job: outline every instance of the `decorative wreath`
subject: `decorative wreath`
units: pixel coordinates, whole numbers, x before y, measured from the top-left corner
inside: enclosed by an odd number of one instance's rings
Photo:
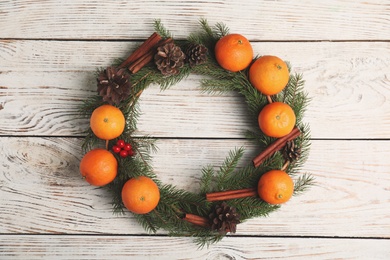
[[[90,127],[87,131],[82,147],[85,154],[80,163],[80,173],[91,185],[104,186],[113,193],[113,212],[123,212],[127,208],[147,231],[152,232],[163,229],[176,236],[193,236],[198,245],[203,246],[219,241],[228,233],[235,233],[237,224],[254,217],[264,217],[276,210],[293,195],[301,193],[314,183],[312,176],[306,173],[301,173],[302,166],[308,156],[309,148],[309,126],[302,122],[303,114],[308,103],[308,97],[303,88],[304,82],[300,74],[292,74],[290,66],[282,61],[277,68],[287,67],[288,76],[279,93],[270,93],[257,87],[256,79],[251,79],[251,70],[260,59],[269,56],[254,57],[252,53],[248,64],[243,68],[225,69],[216,52],[216,44],[226,37],[232,35],[222,22],[210,27],[206,20],[200,20],[201,31],[192,34],[185,40],[174,40],[169,32],[158,19],[154,24],[155,32],[126,59],[117,61],[114,65],[97,71],[97,95],[88,98],[81,107],[82,114],[90,119]],[[158,84],[163,91],[185,78],[191,73],[206,76],[200,82],[201,90],[210,94],[236,91],[244,97],[256,125],[260,122],[259,131],[246,131],[246,138],[254,143],[259,151],[259,155],[242,167],[237,166],[244,153],[244,149],[240,148],[230,151],[220,167],[205,166],[201,171],[200,188],[196,194],[161,182],[153,171],[150,153],[156,151],[156,138],[136,135],[139,110],[138,102],[142,91],[152,84]],[[294,127],[281,135],[275,135],[265,127],[261,127],[261,120],[273,120],[262,114],[272,104],[291,107],[295,122],[287,124]],[[237,64],[242,63],[243,56],[247,55],[248,46],[245,52],[229,59],[237,59]],[[267,77],[272,77],[272,69],[263,68],[260,72]],[[225,49],[222,55],[237,55],[228,53]],[[100,148],[104,139],[106,149]],[[237,42],[243,44],[243,35]]]

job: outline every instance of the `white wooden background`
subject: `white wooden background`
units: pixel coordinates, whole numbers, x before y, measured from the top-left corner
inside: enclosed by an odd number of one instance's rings
[[[157,259],[342,259],[390,259],[390,0],[357,1],[353,0],[251,1],[205,0],[129,1],[1,0],[0,8],[0,259]],[[239,225],[237,233],[208,248],[198,249],[190,238],[166,237],[163,231],[155,235],[148,235],[129,214],[118,216],[112,214],[109,196],[105,190],[88,185],[79,175],[78,166],[81,156],[82,131],[88,126],[87,120],[76,120],[77,108],[85,98],[95,93],[94,69],[110,65],[116,57],[125,57],[138,44],[153,32],[152,22],[159,18],[178,39],[197,29],[199,18],[207,18],[210,23],[223,22],[234,32],[244,34],[252,41],[255,53],[277,55],[292,63],[294,71],[304,75],[307,90],[312,100],[305,117],[312,130],[312,149],[304,170],[313,174],[317,183],[310,191],[293,199],[267,218],[254,219]],[[192,76],[168,91],[162,92],[154,86],[142,94],[142,115],[138,132],[164,138],[159,141],[159,152],[155,154],[153,164],[158,175],[163,181],[196,191],[202,165],[220,165],[230,149],[245,145],[248,161],[257,150],[243,139],[243,131],[251,126],[242,99],[236,95],[210,96],[198,92],[198,77]]]

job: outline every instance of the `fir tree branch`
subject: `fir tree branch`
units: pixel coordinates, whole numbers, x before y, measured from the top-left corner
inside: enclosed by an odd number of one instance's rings
[[[201,249],[205,247],[207,248],[211,245],[216,243],[222,240],[225,236],[218,233],[212,233],[211,235],[207,233],[205,234],[195,234],[195,237],[194,242],[197,244],[199,249]]]
[[[153,211],[152,213],[146,214],[133,214],[134,217],[147,232],[152,233],[156,233],[158,230],[159,229],[155,222],[153,218]]]
[[[230,151],[228,156],[220,167],[220,168],[217,174],[217,187],[218,191],[221,191],[229,188],[229,186],[227,182],[228,179],[229,181],[229,176],[232,174],[236,167],[238,162],[242,157],[244,152],[244,150],[241,146],[241,148]]]
[[[212,191],[214,187],[213,186],[213,181],[215,174],[215,172],[212,166],[209,165],[209,166],[204,167],[202,170],[202,176],[200,182],[201,183],[200,190],[201,193],[204,194],[208,193]]]
[[[202,18],[202,20],[201,18],[199,22],[201,26],[201,27],[209,39],[210,38],[214,38],[215,36],[215,35],[212,29],[208,23],[207,19]]]
[[[78,111],[80,116],[85,117],[89,117],[92,112],[98,107],[103,104],[102,98],[100,96],[96,95],[95,95],[91,97],[90,97],[83,101],[83,102],[79,108]]]
[[[166,77],[162,77],[158,79],[155,80],[155,83],[159,84],[162,90],[165,90],[181,81],[189,76],[191,72],[191,68],[189,65],[185,65],[184,67],[180,69],[180,72],[176,75],[174,75]]]
[[[246,197],[248,198],[237,199],[229,201],[229,205],[235,207],[240,214],[240,217],[241,221],[244,221],[251,218],[258,217],[266,217],[272,212],[280,208],[280,205],[272,205],[265,202],[260,199],[261,198],[255,197]]]
[[[199,194],[192,193],[181,189],[177,189],[174,185],[162,185],[160,188],[161,198],[164,198],[164,202],[173,207],[187,213],[195,213],[198,215],[205,215],[207,214],[211,204],[207,201],[206,201],[205,197]]]
[[[82,147],[82,152],[85,153],[89,151],[94,147],[96,147],[101,140],[94,135],[91,129],[92,128],[88,128],[87,133],[82,144],[81,149]]]
[[[172,36],[172,35],[169,30],[168,31],[162,23],[160,19],[158,19],[154,21],[154,28],[157,33],[163,38],[171,38]]]
[[[297,127],[299,127],[301,131],[301,135],[297,138],[294,140],[296,148],[297,147],[301,149],[299,159],[290,164],[288,168],[288,172],[292,175],[294,175],[298,173],[302,170],[304,164],[307,160],[309,154],[310,148],[310,130],[308,125],[302,124]]]
[[[295,74],[291,75],[288,83],[284,90],[279,94],[277,95],[277,99],[290,105],[294,111],[296,115],[297,119],[296,118],[297,124],[301,124],[303,116],[310,101],[307,94],[303,88],[305,83],[302,77],[302,74]]]
[[[255,168],[252,164],[249,164],[244,167],[243,167],[238,170],[225,181],[228,183],[229,190],[235,190],[245,188],[250,188],[257,187],[257,185],[259,178],[267,169],[264,166]]]
[[[314,177],[309,174],[302,174],[296,181],[295,179],[294,190],[294,195],[300,195],[312,186],[315,185]]]
[[[216,29],[216,33],[215,33],[217,37],[217,38],[221,38],[229,34],[229,30],[230,31],[228,27],[223,23],[219,23],[221,22],[217,23],[216,23],[215,27]]]

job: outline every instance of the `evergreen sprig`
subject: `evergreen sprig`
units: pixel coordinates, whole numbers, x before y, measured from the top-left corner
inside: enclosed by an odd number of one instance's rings
[[[218,191],[227,190],[230,188],[229,182],[231,178],[230,177],[233,173],[236,168],[239,161],[242,157],[244,153],[244,148],[240,148],[233,151],[230,151],[228,156],[220,167],[218,172],[216,176],[217,180],[217,187]]]
[[[309,174],[305,173],[297,178],[295,181],[294,188],[294,195],[298,195],[303,193],[304,192],[310,187],[315,184],[314,177]]]
[[[237,209],[238,212],[240,212],[240,217],[242,222],[243,221],[256,217],[266,217],[272,212],[280,208],[280,205],[272,205],[265,202],[255,197],[246,197],[248,198],[235,199],[230,201],[229,204]]]
[[[179,74],[167,77],[162,75],[153,64],[143,67],[138,73],[130,75],[132,84],[130,96],[118,106],[124,114],[126,119],[126,127],[123,133],[119,138],[129,140],[135,152],[135,156],[126,160],[121,160],[119,156],[115,155],[119,163],[117,178],[106,187],[112,192],[113,212],[124,213],[124,207],[121,197],[121,191],[124,184],[128,179],[140,176],[146,176],[152,178],[160,188],[160,202],[154,210],[147,214],[140,215],[134,214],[135,218],[146,231],[156,233],[160,228],[168,231],[169,235],[194,237],[195,243],[202,247],[219,241],[225,236],[206,227],[197,226],[182,220],[186,212],[207,218],[215,203],[208,202],[205,197],[206,193],[217,191],[232,190],[246,188],[255,188],[261,175],[271,169],[281,168],[285,161],[281,152],[277,152],[256,168],[249,162],[245,164],[240,163],[245,152],[245,148],[237,148],[229,152],[220,167],[206,166],[201,170],[201,174],[199,192],[190,192],[180,189],[173,185],[163,184],[157,177],[151,165],[151,154],[157,152],[156,139],[149,136],[136,136],[136,132],[139,115],[139,98],[141,93],[152,84],[159,85],[161,89],[165,90],[186,78],[192,73],[205,76],[200,82],[201,91],[212,94],[222,94],[228,92],[235,92],[242,96],[246,103],[254,125],[257,125],[257,117],[262,108],[268,103],[267,98],[250,85],[247,75],[247,70],[234,73],[225,70],[218,65],[213,52],[214,46],[219,39],[229,33],[229,28],[222,23],[218,23],[214,26],[210,26],[204,18],[200,22],[201,31],[190,34],[187,40],[174,42],[181,46],[185,46],[190,43],[204,44],[209,50],[207,62],[191,68],[187,63],[181,70]],[[315,182],[310,174],[300,174],[303,164],[307,160],[310,144],[310,130],[308,125],[303,123],[303,115],[309,102],[308,96],[304,89],[304,81],[301,74],[292,74],[284,91],[272,97],[276,101],[281,101],[290,105],[296,114],[298,127],[302,133],[294,142],[301,151],[301,156],[295,161],[289,164],[286,171],[295,178],[295,189],[294,196],[300,194],[308,189]],[[271,205],[256,197],[228,200],[229,205],[236,208],[240,215],[242,221],[255,217],[264,217],[281,207],[277,205]],[[250,140],[261,150],[271,144],[276,139],[264,135],[260,130],[252,131],[246,130],[245,137]],[[80,108],[80,112],[84,117],[89,117],[93,110],[104,103],[99,95],[95,95],[84,101]],[[88,128],[82,147],[84,153],[102,143]],[[172,37],[171,32],[164,27],[160,20],[155,20],[154,29],[164,38]],[[110,149],[115,143],[117,139],[107,143]]]
[[[158,19],[154,21],[154,28],[157,33],[162,37],[164,38],[168,38],[172,37],[172,35],[170,31],[163,25],[160,19]]]

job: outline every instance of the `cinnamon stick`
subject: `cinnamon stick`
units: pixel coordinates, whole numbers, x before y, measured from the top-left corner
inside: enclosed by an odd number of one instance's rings
[[[271,156],[277,151],[278,151],[284,147],[288,141],[294,140],[296,138],[301,134],[300,130],[296,127],[294,127],[292,131],[289,134],[278,139],[271,144],[257,156],[253,159],[253,163],[255,167],[256,167],[260,166],[262,162]]]
[[[130,55],[126,60],[119,65],[119,68],[122,68],[127,67],[132,63],[138,59],[143,55],[153,48],[162,38],[160,35],[155,32]]]
[[[186,213],[184,218],[182,219],[186,221],[187,221],[192,224],[200,226],[205,227],[209,226],[209,220],[205,218],[194,214],[188,213]]]
[[[140,70],[143,67],[151,61],[152,61],[153,57],[153,52],[149,51],[150,52],[146,53],[135,61],[129,65],[128,70],[134,74]]]
[[[227,200],[241,198],[249,197],[253,196],[257,196],[257,192],[255,188],[247,188],[245,189],[233,190],[217,192],[209,193],[206,194],[206,200],[211,202],[216,201]]]
[[[146,52],[144,53],[139,57],[135,60],[128,64],[128,68],[133,74],[137,72],[143,67],[151,61],[152,61],[156,52],[157,48],[173,41],[173,39],[171,38],[166,38],[168,39],[163,39],[158,42],[153,46]]]

